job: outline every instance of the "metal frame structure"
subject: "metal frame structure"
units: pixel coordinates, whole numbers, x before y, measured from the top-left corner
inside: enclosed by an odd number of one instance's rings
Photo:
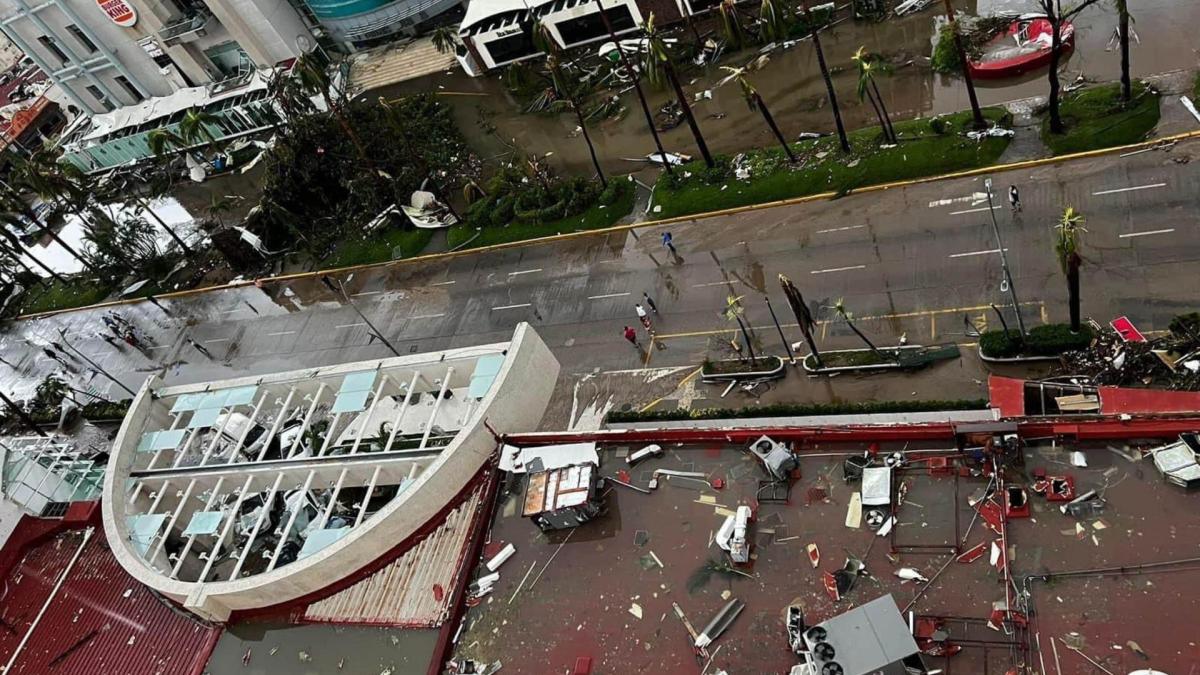
[[[94,448],[79,449],[76,444],[49,437],[23,436],[3,440],[0,445],[5,452],[3,471],[3,492],[6,497],[35,515],[47,515],[44,508],[51,504],[94,500],[100,495],[105,470],[103,463],[98,463],[88,456],[97,452]],[[33,484],[25,481],[33,465],[39,466],[42,473]],[[49,492],[43,492],[52,477],[57,481]],[[69,493],[58,491],[65,486],[70,486]],[[38,497],[46,503],[35,506]]]

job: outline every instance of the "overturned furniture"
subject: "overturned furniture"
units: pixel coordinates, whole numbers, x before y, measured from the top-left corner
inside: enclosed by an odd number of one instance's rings
[[[572,528],[603,514],[603,505],[598,496],[597,488],[600,480],[596,463],[586,463],[530,473],[524,499],[523,516],[530,517],[542,530],[552,530]]]
[[[1200,437],[1194,433],[1180,434],[1178,441],[1151,451],[1155,466],[1169,482],[1187,488],[1194,488],[1200,486],[1200,463],[1197,459],[1197,454],[1200,450]]]
[[[917,645],[892,596],[885,595],[805,630],[803,636],[806,650],[802,655],[803,661],[790,671],[796,675],[925,675],[929,672],[921,659]]]

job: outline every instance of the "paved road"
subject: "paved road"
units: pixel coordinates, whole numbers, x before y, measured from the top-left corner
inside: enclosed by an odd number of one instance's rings
[[[668,255],[655,228],[456,257],[431,263],[398,264],[345,278],[352,300],[403,353],[505,340],[519,321],[536,325],[570,374],[696,364],[727,334],[729,324],[719,316],[729,294],[742,295],[751,324],[771,326],[761,294],[769,292],[785,325],[794,322],[778,289],[777,274],[789,274],[824,320],[832,315],[826,307],[842,296],[867,332],[886,345],[906,332],[909,342],[964,341],[963,315],[996,323],[986,306],[1007,301],[986,205],[971,197],[983,189],[980,178],[936,182],[823,202],[770,209],[671,226],[679,256]],[[1078,161],[995,176],[1000,200],[1010,182],[1019,185],[1025,208],[1019,214],[998,203],[997,215],[1028,324],[1065,319],[1065,284],[1053,253],[1053,224],[1065,205],[1074,205],[1088,217],[1083,246],[1083,310],[1100,321],[1126,313],[1144,330],[1164,329],[1171,316],[1200,304],[1198,200],[1200,141],[1172,149]],[[0,367],[5,389],[24,396],[47,373],[60,369],[36,348],[64,326],[72,343],[135,390],[150,373],[161,372],[169,383],[182,383],[389,356],[357,313],[313,279],[209,293],[169,303],[170,316],[148,303],[119,310],[148,334],[153,344],[144,355],[129,348],[116,349],[93,336],[103,329],[96,310],[7,325],[0,350],[16,369]],[[623,325],[638,325],[633,305],[646,290],[659,304],[658,336],[648,354],[635,350],[620,337]],[[855,340],[843,324],[822,324],[824,346],[854,346]],[[102,377],[91,375],[90,385],[114,397],[121,393]],[[774,329],[759,331],[764,347],[780,351]],[[209,359],[184,340],[199,341],[212,353]]]

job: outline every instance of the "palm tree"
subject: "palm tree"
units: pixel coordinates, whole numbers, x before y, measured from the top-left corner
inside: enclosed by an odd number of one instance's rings
[[[883,100],[875,81],[875,75],[888,72],[887,67],[877,55],[866,53],[864,47],[860,47],[851,58],[859,72],[857,92],[861,101],[864,97],[870,101],[878,117],[883,135],[888,142],[894,144],[898,142]]]
[[[731,295],[727,297],[727,303],[723,313],[724,317],[728,320],[732,320],[736,321],[742,334],[749,356],[752,366],[757,363],[757,358],[753,346],[752,340],[748,329],[742,317],[744,309],[740,302],[743,296],[733,296]]]
[[[853,316],[845,307],[843,298],[839,298],[834,305],[833,308],[836,314],[843,319],[850,328],[868,347],[879,359],[887,359],[882,353],[865,334],[863,334],[853,322]]]
[[[216,145],[218,140],[212,132],[211,127],[216,126],[218,119],[216,115],[196,108],[190,108],[185,113],[178,125],[180,136],[186,145]]]
[[[850,153],[851,149],[842,119],[836,94],[820,42],[819,27],[812,17],[808,0],[801,0],[802,7],[807,21],[810,27],[810,35],[812,39],[820,70],[826,86],[827,92],[829,98],[841,149],[846,153]]]
[[[779,4],[780,0],[762,0],[759,13],[760,33],[764,42],[771,42],[780,41],[786,38],[791,20],[790,8],[785,2],[781,8]]]
[[[733,49],[739,49],[746,44],[747,38],[740,14],[736,4],[736,0],[722,0],[718,8],[721,20],[722,28],[726,43]]]
[[[1062,54],[1061,32],[1064,23],[1069,22],[1083,10],[1100,0],[1079,0],[1078,4],[1065,11],[1061,10],[1061,0],[1037,0],[1038,5],[1051,25],[1051,45],[1048,77],[1050,88],[1048,99],[1048,105],[1051,133],[1064,134],[1066,129],[1061,117],[1060,109],[1061,87],[1058,77],[1058,72]]]
[[[164,157],[176,150],[187,146],[188,144],[180,135],[167,128],[160,128],[152,131],[147,135],[147,144],[152,154],[157,157]]]
[[[367,158],[365,148],[350,122],[340,101],[335,101],[331,92],[332,82],[325,64],[318,62],[314,53],[310,52],[303,55],[297,60],[293,68],[298,78],[300,89],[311,94],[320,95],[324,102],[329,113],[334,116],[342,130],[352,142],[361,161],[366,162]]]
[[[1071,332],[1078,333],[1080,329],[1079,271],[1082,261],[1078,252],[1080,233],[1086,231],[1083,227],[1085,220],[1083,216],[1072,207],[1067,206],[1056,226],[1058,234],[1055,244],[1055,252],[1067,282]]]
[[[750,110],[760,112],[767,125],[775,136],[790,161],[794,163],[797,159],[777,125],[767,106],[754,86],[745,77],[746,67],[736,68],[722,66],[722,69],[730,74],[722,82],[732,80],[739,85],[744,99]]]
[[[59,164],[49,151],[40,150],[25,158],[14,158],[13,177],[18,184],[52,205],[68,204],[77,204],[80,194],[78,187],[73,181],[69,172],[65,170],[68,165]],[[89,259],[67,243],[45,222],[41,220],[29,209],[30,222],[37,223],[40,227],[39,236],[48,236],[73,257],[86,269],[96,274],[101,273]],[[79,209],[67,208],[83,220],[83,216]]]
[[[1132,98],[1132,89],[1130,75],[1130,45],[1129,36],[1131,19],[1126,0],[1115,0],[1116,7],[1118,12],[1118,35],[1120,46],[1121,58],[1120,62],[1121,74],[1120,80],[1121,84],[1122,100],[1128,103]]]
[[[40,276],[33,272],[21,259],[23,254],[55,280],[66,283],[66,279],[35,256],[23,246],[19,238],[12,230],[24,231],[31,226],[41,226],[36,216],[19,194],[5,183],[6,191],[0,201],[0,246],[4,246],[4,253],[15,261],[17,265],[28,271],[40,280]]]
[[[642,26],[647,42],[647,51],[650,59],[661,68],[674,91],[678,102],[707,167],[711,168],[715,166],[715,162],[709,150],[693,114],[687,97],[682,88],[675,70],[672,57],[661,35],[656,29],[654,23],[654,14],[650,13],[647,22]]]
[[[535,45],[542,51],[547,54],[546,62],[554,87],[575,114],[583,136],[588,148],[593,165],[602,186],[607,187],[607,182],[599,161],[592,141],[590,137],[580,104],[570,87],[570,82],[563,76],[560,60],[561,51],[558,44],[545,25],[539,22],[535,28],[534,33]]]
[[[637,73],[622,49],[601,0],[595,0],[598,12],[609,36],[611,41],[617,46],[616,52],[628,78],[632,83],[644,113],[645,119],[656,146],[660,158],[667,174],[672,174],[673,170],[671,164],[668,160],[660,138],[651,112],[640,83]]]
[[[177,232],[162,219],[160,215],[151,208],[150,199],[139,191],[137,187],[122,180],[121,185],[114,185],[115,190],[112,196],[123,201],[126,206],[135,206],[148,215],[180,246],[185,256],[194,255],[194,250],[179,236]]]
[[[950,0],[943,0],[948,25],[954,40],[954,46],[962,69],[962,73],[972,111],[974,129],[984,129],[987,123],[983,116],[982,111],[976,93],[965,50],[963,45],[954,10]]]
[[[457,30],[453,26],[447,25],[434,29],[430,34],[431,43],[440,54],[456,53],[459,45],[461,44]]]
[[[823,367],[823,363],[813,337],[813,330],[815,322],[800,292],[786,276],[780,274],[779,279],[784,292],[810,350],[817,368]]]

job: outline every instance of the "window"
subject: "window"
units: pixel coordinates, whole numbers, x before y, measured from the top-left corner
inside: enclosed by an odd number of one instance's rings
[[[607,35],[607,29],[598,11],[583,16],[563,21],[557,24],[559,32],[568,47],[585,41],[595,39]],[[615,34],[635,27],[633,18],[627,6],[617,6],[605,10]]]
[[[98,88],[93,85],[86,85],[85,89],[98,103],[101,108],[106,111],[110,111],[114,108],[111,102]]]
[[[114,79],[125,91],[132,99],[135,103],[144,100],[144,96],[132,84],[125,76],[116,76]]]
[[[64,64],[68,62],[68,57],[56,43],[52,37],[43,35],[37,38],[39,43],[48,51],[54,55],[59,60],[60,64]]]
[[[82,46],[86,49],[88,53],[93,53],[97,51],[97,47],[88,37],[85,33],[74,24],[69,24],[66,28]]]
[[[533,43],[531,34],[527,31],[523,30],[515,34],[485,43],[486,48],[497,65],[504,64],[537,53],[537,50]]]

